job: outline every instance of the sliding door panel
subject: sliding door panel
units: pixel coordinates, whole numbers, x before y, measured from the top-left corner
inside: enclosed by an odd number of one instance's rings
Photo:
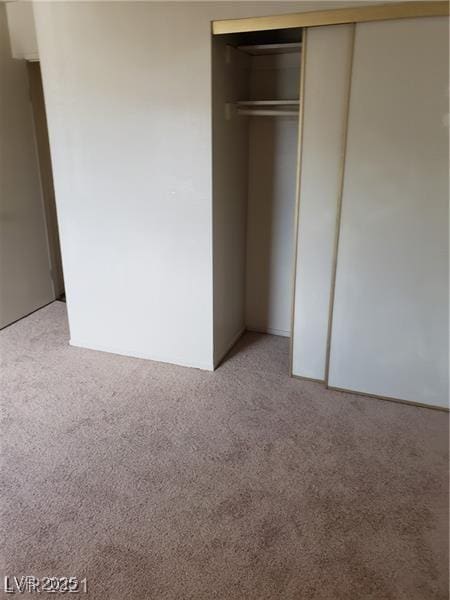
[[[448,19],[443,17],[357,24],[356,29],[345,170],[330,353],[329,386],[444,407],[448,401],[448,50]]]
[[[353,37],[353,25],[341,25],[308,29],[307,40],[303,108],[303,126],[299,194],[299,212],[292,349],[292,375],[323,380],[325,375],[330,299],[334,259],[338,202],[341,186],[344,140]]]

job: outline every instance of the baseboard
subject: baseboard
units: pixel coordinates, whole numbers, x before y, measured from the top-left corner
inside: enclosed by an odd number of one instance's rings
[[[214,360],[214,369],[216,369],[220,364],[231,349],[236,343],[246,330],[246,326],[243,326],[231,339],[229,343],[226,344],[225,348],[221,353],[218,358]]]
[[[215,367],[211,364],[203,363],[190,363],[175,357],[164,357],[148,354],[133,350],[121,349],[100,345],[77,339],[72,338],[69,342],[70,346],[91,350],[135,358],[147,360],[184,367],[193,368],[209,371],[213,371]]]
[[[290,337],[290,332],[285,330],[281,330],[272,328],[265,328],[253,326],[250,326],[250,325],[245,328],[247,331],[265,334],[275,335],[285,337]]]

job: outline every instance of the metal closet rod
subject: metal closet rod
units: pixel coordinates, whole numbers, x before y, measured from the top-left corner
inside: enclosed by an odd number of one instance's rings
[[[272,106],[270,105],[277,106],[286,106],[290,105],[297,106],[299,105],[299,99],[280,100],[276,100],[272,99],[273,100],[243,100],[235,102],[239,106]]]

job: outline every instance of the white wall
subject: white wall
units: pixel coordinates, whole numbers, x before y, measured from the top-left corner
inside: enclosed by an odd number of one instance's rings
[[[448,86],[449,76],[448,17],[357,24],[356,32],[337,273],[331,348],[329,382],[331,386],[440,406],[448,406],[448,245],[449,241],[448,216],[449,187],[448,182]]]
[[[65,2],[35,4],[37,34],[47,108],[72,344],[207,368],[213,367],[213,324],[211,72],[211,20],[314,9],[318,3],[251,2],[247,3]]]
[[[0,327],[5,326],[53,300],[54,295],[50,272],[50,266],[43,206],[29,92],[26,62],[12,59],[9,41],[5,4],[0,4],[0,187]]]
[[[249,91],[249,80],[248,75],[249,57],[227,45],[226,40],[216,36],[213,40],[212,69],[213,111],[213,273],[214,315],[214,364],[217,365],[243,331],[245,323],[245,269],[246,223],[248,177],[248,121],[229,112],[236,101],[248,97]]]
[[[306,52],[302,165],[301,169],[294,314],[292,371],[294,375],[320,380],[325,379],[330,304],[335,251],[336,221],[342,174],[345,126],[351,65],[352,37],[353,25],[311,28],[307,32]]]
[[[36,60],[38,57],[37,43],[34,20],[33,8],[32,3],[24,0],[7,2],[6,9],[11,45],[12,57],[18,59]]]

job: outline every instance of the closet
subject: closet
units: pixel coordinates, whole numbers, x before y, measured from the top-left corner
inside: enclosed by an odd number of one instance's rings
[[[214,234],[213,246],[214,266],[214,345],[215,363],[219,361],[245,329],[284,336],[290,336],[296,187],[301,49],[301,29],[293,29],[213,37],[213,208]]]
[[[218,363],[245,328],[291,337],[291,376],[317,381],[331,388],[439,408],[449,407],[448,308],[449,304],[448,201],[449,124],[448,101],[448,2],[410,2],[214,22],[212,41],[214,363]]]

